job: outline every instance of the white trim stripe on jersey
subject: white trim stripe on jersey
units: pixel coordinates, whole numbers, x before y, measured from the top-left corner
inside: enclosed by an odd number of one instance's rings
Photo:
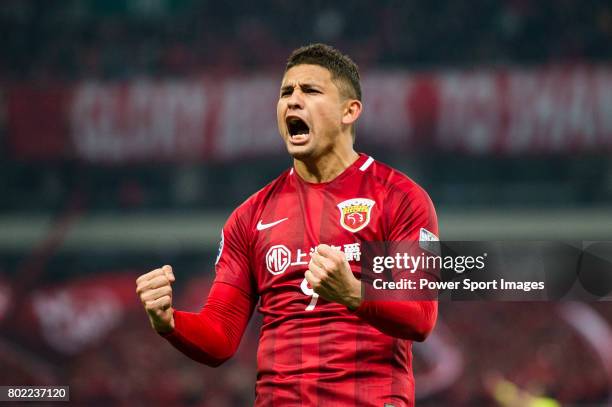
[[[290,175],[293,175],[294,172],[294,168],[291,168],[290,173]]]
[[[361,166],[359,169],[362,171],[365,171],[374,161],[374,159],[370,156]]]

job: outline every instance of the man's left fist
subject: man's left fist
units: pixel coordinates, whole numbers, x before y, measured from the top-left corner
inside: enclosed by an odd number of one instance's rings
[[[361,303],[361,284],[353,274],[344,253],[325,244],[320,244],[312,255],[305,276],[306,279],[315,292],[327,300],[339,303],[353,310],[357,309]]]

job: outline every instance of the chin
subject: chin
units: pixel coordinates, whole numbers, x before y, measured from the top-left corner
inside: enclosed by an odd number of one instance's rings
[[[293,152],[290,148],[289,153],[293,158],[298,160],[303,161],[311,157],[312,156],[312,152],[311,151],[301,150],[294,149],[294,151]]]
[[[295,146],[288,143],[287,148],[288,152],[294,159],[303,160],[310,158],[314,152],[312,147],[308,145],[300,146]]]

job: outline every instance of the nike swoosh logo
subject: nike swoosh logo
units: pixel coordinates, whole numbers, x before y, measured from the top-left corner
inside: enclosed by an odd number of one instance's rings
[[[288,217],[281,219],[274,222],[265,224],[260,220],[255,228],[259,231],[267,229],[277,225],[284,221],[288,219]]]

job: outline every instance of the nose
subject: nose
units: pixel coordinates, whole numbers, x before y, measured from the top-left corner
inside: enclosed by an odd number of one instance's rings
[[[303,100],[301,92],[298,88],[291,93],[291,94],[288,99],[287,104],[288,108],[291,109],[302,109],[303,107]]]

